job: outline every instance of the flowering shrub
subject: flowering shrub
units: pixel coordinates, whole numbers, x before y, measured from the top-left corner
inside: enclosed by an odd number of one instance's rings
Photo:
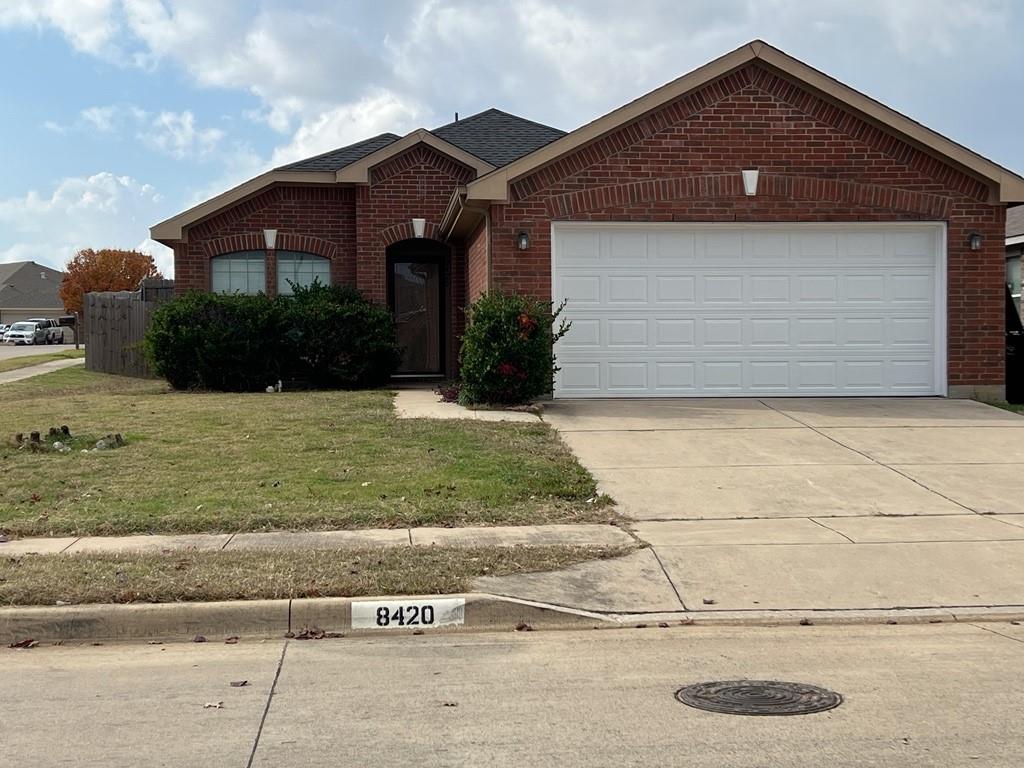
[[[567,332],[568,324],[564,322],[555,325],[563,307],[553,310],[551,304],[527,296],[490,292],[480,297],[467,311],[468,326],[463,337],[460,358],[462,382],[459,401],[465,404],[523,404],[550,392],[556,370],[553,344]]]

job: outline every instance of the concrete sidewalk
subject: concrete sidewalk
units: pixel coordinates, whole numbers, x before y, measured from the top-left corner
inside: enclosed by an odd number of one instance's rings
[[[154,553],[184,551],[246,551],[330,549],[373,546],[453,546],[458,547],[531,545],[536,546],[616,546],[634,544],[636,539],[617,526],[596,524],[556,524],[540,526],[497,526],[493,527],[373,529],[325,531],[163,535],[140,535],[116,537],[90,537],[26,538],[0,542],[0,556],[16,556],[30,554],[132,553]]]
[[[70,359],[61,359],[4,372],[0,372],[0,385],[14,382],[26,379],[43,374],[75,366],[84,365],[85,361],[84,358],[74,358]]]

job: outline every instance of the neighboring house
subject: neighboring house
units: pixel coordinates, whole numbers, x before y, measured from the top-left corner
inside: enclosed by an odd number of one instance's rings
[[[64,307],[59,295],[59,288],[64,276],[63,272],[29,261],[23,262],[0,263],[0,323],[9,325],[18,321],[37,317],[56,318],[64,314]]]
[[[1005,236],[1006,254],[1006,282],[1018,311],[1021,309],[1021,262],[1024,255],[1024,206],[1007,208]]]
[[[152,237],[174,248],[176,289],[278,292],[315,277],[353,284],[369,298],[393,307],[407,352],[403,373],[453,375],[465,305],[488,288],[524,292],[566,303],[572,330],[559,344],[555,397],[850,395],[1001,395],[1004,385],[1004,229],[1006,204],[1024,201],[1024,179],[762,42],[754,41],[568,134],[495,110],[402,137],[386,134],[266,173],[151,228]]]

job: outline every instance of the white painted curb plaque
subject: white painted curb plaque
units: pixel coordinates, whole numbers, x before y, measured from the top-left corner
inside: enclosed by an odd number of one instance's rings
[[[351,629],[387,629],[422,628],[463,625],[465,620],[465,598],[438,598],[434,599],[382,601],[360,601],[351,603]]]

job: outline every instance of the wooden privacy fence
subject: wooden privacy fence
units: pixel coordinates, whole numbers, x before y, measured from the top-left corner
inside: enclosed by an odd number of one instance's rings
[[[158,306],[173,297],[173,280],[146,280],[137,292],[88,292],[84,298],[84,335],[87,369],[105,373],[145,378],[154,376],[140,347],[153,313]]]

